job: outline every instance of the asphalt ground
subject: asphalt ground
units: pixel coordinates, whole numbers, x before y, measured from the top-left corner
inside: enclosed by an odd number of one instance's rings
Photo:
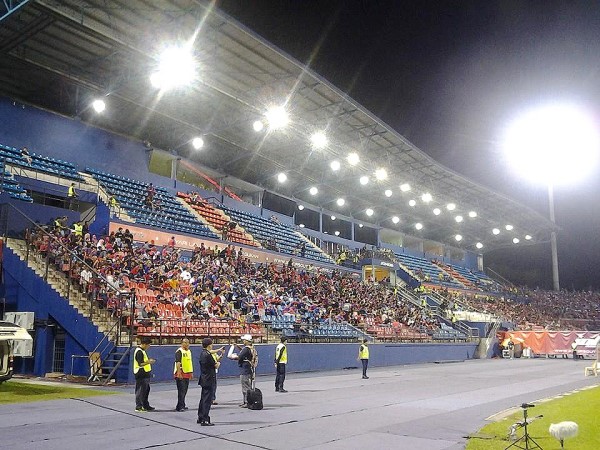
[[[289,393],[275,393],[273,377],[259,377],[256,384],[263,392],[265,408],[260,412],[239,408],[241,389],[237,379],[219,380],[218,404],[210,411],[215,427],[202,427],[196,424],[196,410],[201,390],[193,381],[187,397],[189,411],[175,413],[176,393],[174,382],[152,384],[150,402],[157,411],[144,413],[134,412],[133,386],[109,388],[120,391],[123,395],[61,400],[0,406],[0,449],[48,449],[237,449],[250,448],[273,449],[406,449],[411,450],[464,449],[468,436],[485,424],[488,417],[526,402],[534,402],[598,383],[599,378],[583,376],[584,367],[591,362],[560,359],[516,359],[512,360],[477,360],[450,363],[414,365],[369,369],[369,380],[363,380],[358,369],[323,373],[289,374],[284,385]]]

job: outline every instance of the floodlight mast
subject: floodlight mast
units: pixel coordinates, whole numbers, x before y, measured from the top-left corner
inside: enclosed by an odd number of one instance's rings
[[[557,241],[557,235],[554,227],[551,232],[551,247],[552,265],[552,269],[553,287],[554,291],[560,291],[559,275],[558,264]],[[553,225],[556,225],[555,218],[553,184],[548,182],[549,217]]]

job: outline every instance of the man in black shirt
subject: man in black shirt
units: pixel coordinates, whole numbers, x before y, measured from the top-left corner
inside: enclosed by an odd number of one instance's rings
[[[201,372],[199,384],[202,387],[201,396],[198,409],[198,417],[197,422],[202,426],[213,426],[209,415],[212,402],[213,388],[216,382],[216,369],[220,363],[216,362],[211,353],[213,340],[210,338],[204,338],[202,342],[203,349],[199,359]]]
[[[149,337],[141,337],[141,344],[134,350],[134,369],[133,369],[136,381],[135,393],[136,403],[136,411],[139,412],[153,411],[155,408],[149,405],[148,398],[150,390],[150,379],[152,378],[151,365],[155,363],[155,359],[149,358],[148,357],[146,352],[150,346],[151,340]]]
[[[243,396],[243,403],[239,405],[240,407],[247,408],[247,391],[252,388],[252,383],[254,376],[255,368],[258,362],[258,357],[255,349],[252,344],[252,336],[248,334],[241,337],[244,344],[244,346],[238,355],[232,355],[232,359],[237,359],[240,370],[240,377]]]

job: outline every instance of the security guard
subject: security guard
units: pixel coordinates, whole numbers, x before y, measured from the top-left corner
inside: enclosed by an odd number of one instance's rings
[[[82,226],[81,222],[76,222],[73,224],[73,228],[74,234],[78,237],[82,237],[83,235],[83,224]]]
[[[362,378],[364,379],[368,379],[367,373],[367,369],[369,360],[369,351],[367,343],[367,339],[363,339],[363,343],[359,348],[358,360],[359,358],[362,364],[362,374],[363,372]]]
[[[288,362],[287,353],[287,348],[285,344],[287,340],[286,336],[282,336],[280,340],[280,344],[277,345],[275,352],[275,358],[274,362],[276,369],[275,388],[276,392],[284,393],[288,392],[283,386],[285,379],[287,360]]]
[[[151,370],[151,365],[156,362],[154,358],[149,358],[146,352],[150,346],[152,340],[148,337],[141,337],[141,344],[134,350],[134,365],[133,370],[136,381],[135,391],[136,405],[136,411],[139,412],[153,411],[155,408],[149,405],[148,398],[150,390],[150,380],[152,376]]]
[[[69,209],[72,209],[73,204],[73,200],[77,198],[79,196],[78,195],[75,189],[75,184],[76,183],[72,182],[68,189],[67,197],[68,199],[69,205]]]
[[[189,348],[190,344],[188,339],[183,339],[180,348],[178,348],[175,354],[174,376],[176,383],[178,395],[178,401],[175,409],[179,412],[184,411],[188,409],[185,403],[185,399],[187,394],[190,379],[193,377],[193,369],[192,354]]]

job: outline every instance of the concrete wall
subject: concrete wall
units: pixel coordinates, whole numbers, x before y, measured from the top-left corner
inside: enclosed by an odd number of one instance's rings
[[[370,354],[370,367],[390,366],[441,361],[448,361],[474,359],[477,343],[386,344],[369,344]],[[359,367],[360,363],[357,359],[359,344],[300,344],[288,343],[288,364],[287,371],[292,372],[299,372],[337,370],[349,367]],[[148,352],[149,357],[157,359],[157,363],[153,367],[154,381],[169,381],[173,376],[174,356],[178,346],[172,345],[151,346]],[[259,358],[258,375],[275,374],[273,361],[274,357],[275,345],[257,344]],[[223,358],[218,376],[223,377],[239,376],[238,362]],[[201,351],[201,346],[191,346],[194,363],[195,379],[199,376],[198,358]],[[129,373],[129,383],[134,381],[131,367]]]

